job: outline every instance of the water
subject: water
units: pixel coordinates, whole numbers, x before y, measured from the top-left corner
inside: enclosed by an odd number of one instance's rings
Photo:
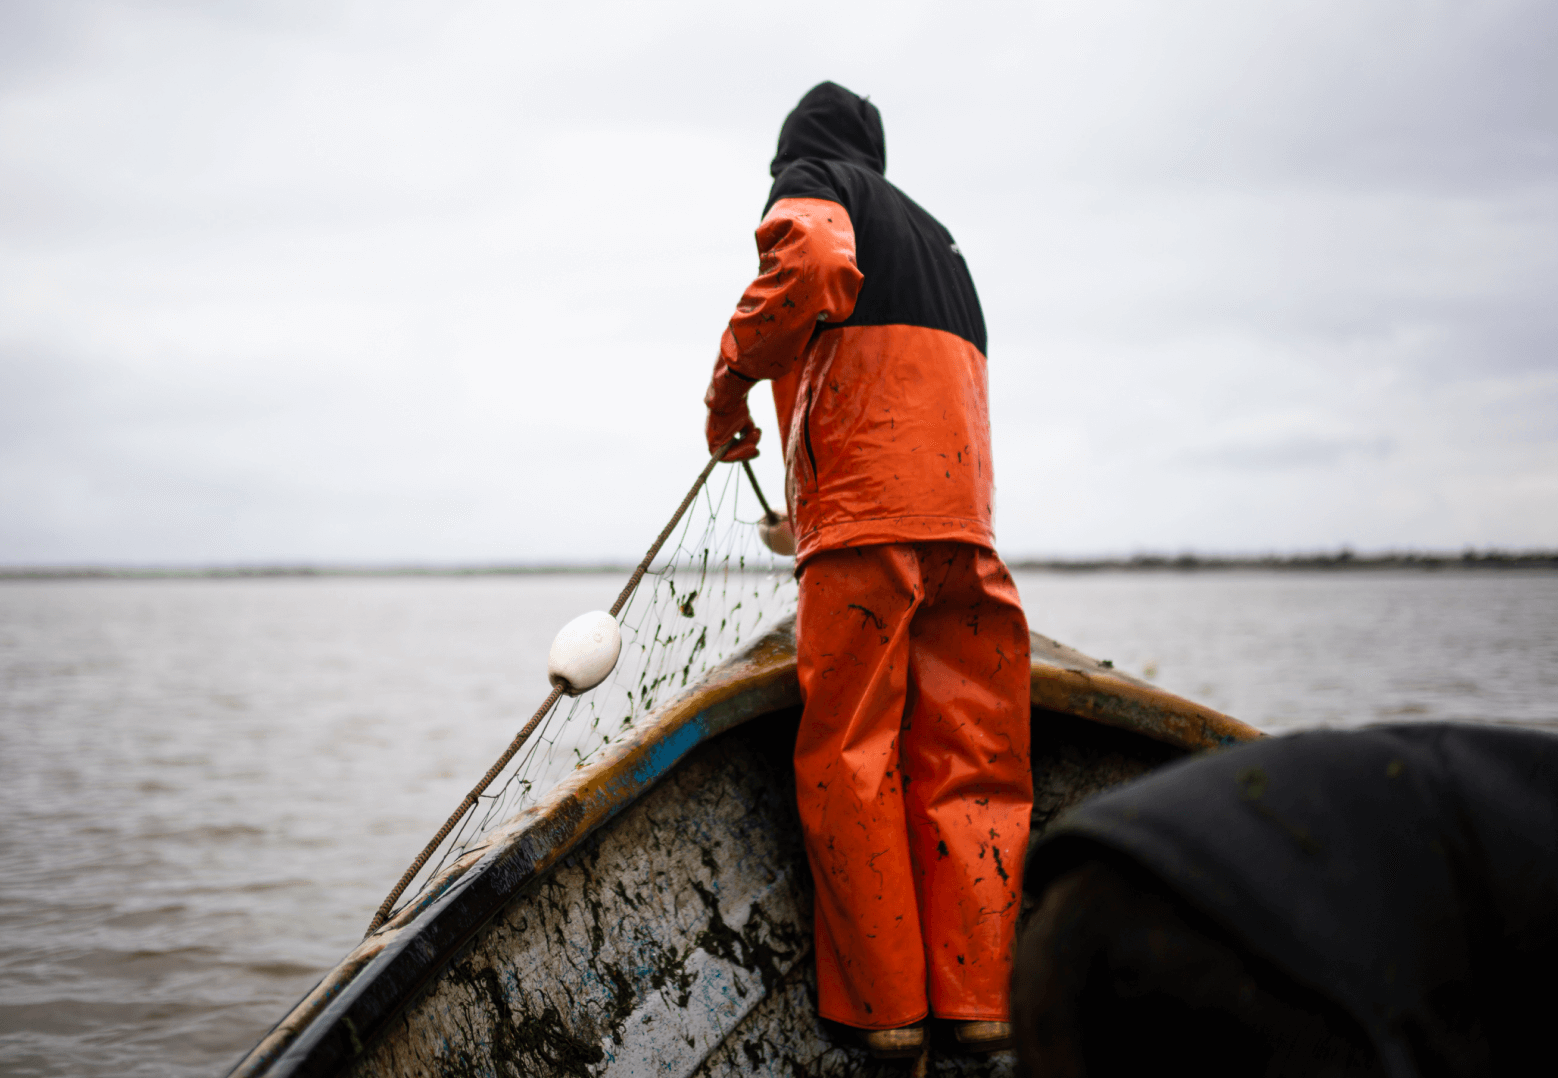
[[[385,890],[544,695],[544,653],[556,628],[579,611],[608,605],[621,581],[612,576],[12,583],[0,585],[0,1075],[219,1075],[356,942]],[[1408,719],[1470,719],[1558,727],[1558,573],[1021,574],[1018,579],[1034,628],[1270,730]]]
[[[1388,721],[1467,720],[1558,727],[1558,574],[1547,571],[1386,571],[1296,572],[1021,574],[1018,581],[1033,627],[1123,669],[1272,732],[1315,726],[1346,727]]]

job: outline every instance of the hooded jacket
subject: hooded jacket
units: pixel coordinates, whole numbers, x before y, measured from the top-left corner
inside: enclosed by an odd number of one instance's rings
[[[799,564],[818,551],[878,543],[953,540],[994,548],[984,320],[973,282],[953,237],[938,221],[885,179],[885,140],[876,106],[827,81],[809,91],[783,124],[771,172],[775,179],[756,235],[760,274],[746,290],[725,332],[707,400],[712,414],[745,412],[744,396],[754,381],[771,378],[786,460],[787,492]]]
[[[1076,863],[1104,852],[1142,865],[1282,972],[1340,1004],[1368,1031],[1387,1073],[1397,1078],[1428,1074],[1474,1076],[1522,1073],[1548,1052],[1544,1037],[1556,995],[1551,977],[1558,960],[1558,736],[1502,727],[1433,723],[1351,731],[1320,731],[1259,741],[1219,754],[1187,760],[1087,801],[1052,828],[1026,861],[1025,888],[1034,895]]]

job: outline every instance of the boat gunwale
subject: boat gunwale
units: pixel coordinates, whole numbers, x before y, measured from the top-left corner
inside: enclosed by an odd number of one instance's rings
[[[229,1072],[230,1077],[328,1074],[357,1056],[505,906],[600,827],[634,803],[702,743],[755,717],[800,706],[792,615],[639,722],[624,739],[608,747],[601,759],[574,772],[538,801],[488,833],[333,968]],[[1029,705],[1120,728],[1191,751],[1216,749],[1262,736],[1254,727],[1112,669],[1110,665],[1033,633]]]
[[[360,1054],[365,1044],[442,969],[481,928],[526,887],[598,828],[630,805],[699,744],[756,716],[800,705],[794,673],[793,617],[782,622],[671,701],[650,713],[623,740],[611,745],[601,759],[572,773],[539,801],[491,831],[341,961],[229,1072],[231,1077],[322,1074]]]

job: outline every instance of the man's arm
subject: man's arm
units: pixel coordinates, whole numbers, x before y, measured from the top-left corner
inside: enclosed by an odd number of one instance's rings
[[[778,200],[756,229],[760,274],[745,291],[721,339],[720,351],[705,399],[708,410],[706,432],[710,453],[739,433],[742,443],[726,455],[726,461],[756,457],[760,430],[752,423],[746,400],[748,390],[757,380],[781,377],[794,368],[819,322],[838,322],[850,317],[863,280],[856,264],[854,231],[847,211],[837,202],[811,198],[795,198]]]

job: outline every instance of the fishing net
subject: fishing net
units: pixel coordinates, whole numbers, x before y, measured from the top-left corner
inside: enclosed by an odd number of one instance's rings
[[[449,863],[459,858],[491,829],[526,808],[574,770],[594,760],[654,711],[796,609],[796,589],[792,558],[775,555],[760,541],[757,525],[765,517],[760,497],[740,467],[719,467],[704,485],[618,618],[623,646],[614,672],[598,687],[554,706],[497,782],[492,784],[418,877],[409,902]]]

